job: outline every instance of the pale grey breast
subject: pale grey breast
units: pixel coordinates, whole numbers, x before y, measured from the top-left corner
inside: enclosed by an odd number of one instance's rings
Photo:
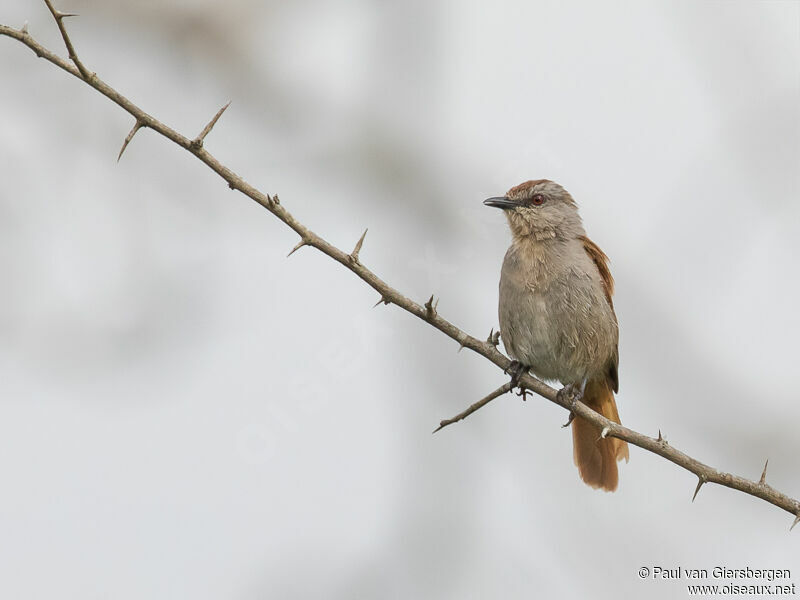
[[[506,254],[501,275],[499,313],[501,336],[507,351],[512,357],[526,365],[540,378],[569,383],[577,383],[605,372],[616,351],[618,335],[616,320],[605,296],[599,272],[579,240],[532,241],[528,239],[513,243]]]

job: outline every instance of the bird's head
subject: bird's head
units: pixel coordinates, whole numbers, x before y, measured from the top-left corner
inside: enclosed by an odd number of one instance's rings
[[[514,237],[521,238],[532,236],[535,240],[562,239],[573,239],[585,234],[576,204],[571,195],[560,185],[548,179],[527,181],[511,188],[505,196],[490,198],[484,201],[484,205],[500,208],[504,210]]]

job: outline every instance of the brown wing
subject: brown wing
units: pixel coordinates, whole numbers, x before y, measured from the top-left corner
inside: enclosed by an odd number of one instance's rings
[[[608,256],[591,240],[585,236],[580,236],[581,241],[583,242],[584,248],[597,267],[601,276],[602,281],[605,294],[608,301],[613,311],[613,302],[612,298],[614,291],[614,280],[608,266]]]
[[[608,266],[608,256],[591,240],[585,236],[581,236],[580,238],[588,255],[593,261],[597,267],[600,274],[605,295],[613,314],[613,302],[612,298],[614,290],[614,280],[612,275]],[[613,391],[618,392],[618,355],[616,350],[609,367],[608,376],[611,382]]]

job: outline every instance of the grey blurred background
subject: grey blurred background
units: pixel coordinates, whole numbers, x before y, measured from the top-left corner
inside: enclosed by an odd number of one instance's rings
[[[465,421],[432,436],[432,428],[505,381],[498,369],[395,307],[371,308],[378,296],[349,272],[307,247],[285,259],[298,238],[265,210],[236,193],[194,158],[147,130],[140,131],[118,165],[115,156],[133,120],[118,107],[8,38],[0,39],[0,482],[0,596],[4,598],[556,598],[684,597],[685,582],[641,580],[640,566],[788,568],[800,584],[800,532],[788,533],[791,516],[748,496],[708,485],[691,504],[694,476],[634,447],[615,495],[582,486],[574,469],[564,411],[542,399],[505,396]],[[672,444],[720,469],[756,478],[769,457],[768,482],[795,497],[800,493],[798,376],[800,216],[800,5],[796,2],[404,2],[327,2],[56,0],[59,7],[82,14],[67,23],[84,64],[154,116],[192,137],[226,100],[233,103],[205,143],[212,153],[330,241],[348,250],[369,226],[361,258],[372,269],[417,302],[437,294],[441,314],[477,337],[496,327],[497,279],[509,235],[502,215],[480,202],[526,179],[545,177],[561,182],[579,202],[588,232],[612,259],[621,329],[620,410],[624,424],[653,435],[660,429]],[[64,56],[59,34],[42,1],[8,1],[0,9],[0,23],[27,27],[36,38]]]

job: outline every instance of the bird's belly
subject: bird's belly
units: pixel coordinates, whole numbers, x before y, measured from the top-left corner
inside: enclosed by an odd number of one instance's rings
[[[616,323],[605,299],[571,282],[562,287],[558,282],[541,291],[531,286],[515,286],[513,282],[505,282],[501,287],[499,312],[501,333],[507,352],[514,358],[530,368],[533,373],[542,379],[557,380],[563,383],[576,383],[605,371],[615,349],[617,337]]]
[[[518,304],[518,309],[511,311],[501,311],[500,321],[501,337],[508,353],[517,360],[530,367],[537,376],[544,379],[559,380],[570,379],[564,371],[564,367],[567,362],[566,357],[560,355],[560,332],[553,325],[552,312],[542,296],[528,292],[528,297]]]

